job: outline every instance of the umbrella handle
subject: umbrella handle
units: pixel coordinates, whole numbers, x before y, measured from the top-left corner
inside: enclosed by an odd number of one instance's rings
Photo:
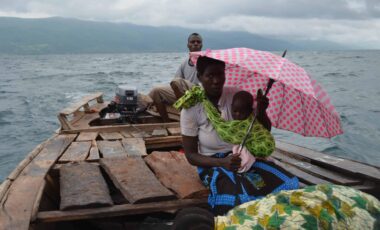
[[[270,90],[272,86],[275,81],[274,79],[270,78],[267,84],[266,90],[265,91],[264,96],[266,96],[269,91]]]
[[[270,90],[272,86],[275,81],[275,80],[270,78],[267,84],[266,90],[265,91],[264,96],[266,96],[269,91]],[[287,49],[283,52],[282,57],[283,59],[286,55],[287,51]]]

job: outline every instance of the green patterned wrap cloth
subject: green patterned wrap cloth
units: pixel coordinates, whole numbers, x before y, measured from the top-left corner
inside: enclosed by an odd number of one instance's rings
[[[206,98],[204,90],[198,86],[193,86],[190,90],[186,91],[185,95],[180,98],[174,105],[177,110],[183,108],[187,109],[198,103],[201,103],[205,109],[208,120],[210,121],[220,138],[225,142],[237,145],[241,144],[253,118],[252,116],[245,120],[237,120],[225,121],[212,103]],[[275,142],[273,137],[269,131],[259,122],[256,120],[253,126],[245,146],[251,154],[257,157],[267,157],[275,150]]]
[[[238,206],[231,210],[224,216],[215,217],[215,229],[219,230],[246,229],[303,229],[307,230],[328,229],[353,229],[357,230],[376,229],[380,229],[380,202],[375,197],[349,187],[325,184],[327,185],[316,185],[296,190],[282,191],[275,194],[268,195],[264,198],[246,203]]]

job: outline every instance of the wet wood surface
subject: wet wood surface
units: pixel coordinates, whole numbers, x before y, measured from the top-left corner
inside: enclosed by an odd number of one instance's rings
[[[66,164],[60,168],[60,195],[61,199],[60,206],[60,210],[66,210],[82,208],[101,207],[113,205],[106,182],[102,175],[98,165],[82,162],[83,163]]]
[[[78,161],[82,161],[86,159],[89,153],[91,145],[91,142],[89,141],[85,141],[81,142],[72,142],[71,144],[61,157],[60,156],[59,163],[70,162]]]
[[[100,151],[104,158],[117,157],[126,157],[127,155],[127,154],[122,144],[119,140],[115,141],[97,141],[97,145],[99,150]]]
[[[142,139],[144,138],[126,138],[122,140],[122,144],[128,156],[143,156],[147,155],[145,143],[146,142]]]
[[[75,139],[76,135],[59,135],[54,138],[46,144],[46,145],[36,157],[26,166],[22,172],[12,184],[7,191],[6,198],[1,201],[0,218],[0,229],[29,229],[29,225],[35,201],[39,199],[40,190],[44,183],[44,178],[47,172],[58,158],[71,142]]]
[[[174,198],[174,194],[171,192],[160,183],[151,170],[150,170],[141,157],[130,157],[126,158],[119,158],[101,159],[100,162],[101,165],[105,170],[113,182],[115,186],[119,189],[126,199],[131,203],[140,203],[152,201],[156,201],[172,199]]]
[[[195,167],[189,164],[184,154],[175,151],[169,152],[161,152],[155,151],[148,156],[144,158],[147,163],[152,169],[159,180],[168,188],[175,192],[178,197],[182,199],[187,198],[193,198],[204,197],[208,195],[208,190],[201,182]]]

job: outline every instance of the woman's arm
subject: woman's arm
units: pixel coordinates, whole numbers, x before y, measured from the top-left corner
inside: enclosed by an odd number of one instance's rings
[[[257,104],[257,111],[256,109],[257,114],[257,118],[260,123],[269,131],[271,131],[271,122],[268,116],[267,115],[266,110],[268,107],[269,103],[269,99],[265,96],[264,96],[262,91],[260,88],[257,92],[257,98],[256,96]]]
[[[197,166],[204,167],[223,167],[229,170],[233,171],[237,171],[240,166],[241,162],[241,160],[239,156],[235,155],[233,156],[232,154],[224,158],[215,158],[207,156],[204,156],[198,153],[198,136],[194,136],[196,137],[182,135],[182,139],[183,145],[185,151],[186,157],[190,164]]]

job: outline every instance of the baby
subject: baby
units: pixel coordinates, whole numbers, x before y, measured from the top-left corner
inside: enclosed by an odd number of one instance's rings
[[[245,91],[238,91],[238,92],[234,94],[231,106],[232,116],[234,120],[244,120],[246,119],[252,114],[253,110],[253,98],[251,94],[249,92]]]
[[[244,120],[246,119],[252,114],[253,110],[253,98],[251,94],[249,92],[245,91],[238,91],[233,97],[233,98],[231,106],[232,118],[235,120]],[[249,170],[256,160],[254,156],[244,147],[240,153],[239,152],[239,145],[235,145],[234,147],[233,145],[233,153],[234,155],[238,155],[240,154],[241,161],[241,165],[239,169],[238,170],[239,173],[245,172]]]

